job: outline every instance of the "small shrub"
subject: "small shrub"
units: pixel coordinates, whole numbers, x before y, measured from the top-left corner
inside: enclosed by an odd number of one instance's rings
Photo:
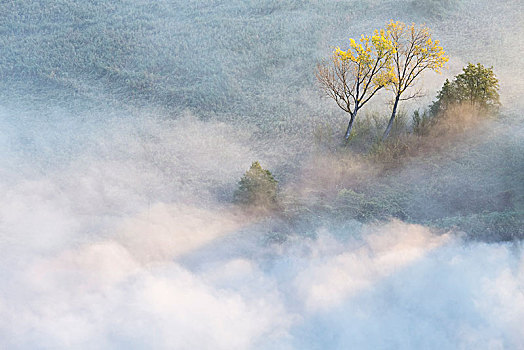
[[[415,134],[420,135],[428,135],[432,120],[430,114],[426,111],[425,110],[422,114],[417,110],[416,109],[413,113],[412,118],[412,129]]]
[[[244,175],[239,182],[238,187],[234,195],[234,201],[239,204],[247,206],[255,206],[267,208],[274,208],[277,204],[277,197],[278,181],[273,176],[270,171],[262,168],[258,161],[255,161]]]
[[[356,151],[362,151],[368,148],[376,139],[382,125],[380,117],[377,113],[371,113],[367,112],[362,118],[356,120],[353,128],[352,132],[348,141],[352,149]]]

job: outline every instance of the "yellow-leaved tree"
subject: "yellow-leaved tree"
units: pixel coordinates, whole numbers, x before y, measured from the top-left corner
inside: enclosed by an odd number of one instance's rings
[[[351,38],[349,48],[345,51],[337,47],[334,51],[331,61],[320,63],[317,67],[316,76],[324,92],[335,101],[340,108],[351,115],[344,139],[349,139],[353,124],[359,110],[381,89],[392,82],[394,78],[394,72],[392,64],[392,55],[394,51],[394,44],[386,30],[375,30],[372,36],[361,35],[360,43]]]
[[[390,21],[386,28],[389,37],[393,44],[394,52],[391,57],[394,73],[394,78],[388,86],[395,95],[393,107],[391,116],[384,134],[383,139],[387,138],[391,130],[396,114],[399,101],[406,100],[417,97],[417,92],[408,96],[403,96],[407,89],[413,86],[422,73],[427,70],[432,70],[439,73],[449,59],[445,53],[438,40],[433,40],[430,30],[424,25],[418,27],[413,23],[409,25],[398,21]]]

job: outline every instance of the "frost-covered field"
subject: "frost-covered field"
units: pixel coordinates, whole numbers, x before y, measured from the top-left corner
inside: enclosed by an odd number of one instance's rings
[[[524,349],[524,258],[522,245],[522,211],[524,178],[523,79],[523,18],[521,1],[292,1],[178,1],[47,1],[9,0],[0,2],[0,281],[0,349],[152,349],[454,349]],[[343,125],[346,117],[331,101],[320,98],[314,75],[315,63],[329,55],[331,47],[383,25],[391,19],[428,24],[451,57],[449,68],[443,75],[427,74],[421,82],[428,96],[405,106],[406,111],[429,104],[445,78],[454,77],[468,61],[492,65],[500,81],[504,118],[479,131],[480,141],[470,135],[453,147],[406,164],[386,181],[360,163],[334,167],[313,141],[320,125]],[[315,202],[342,182],[369,175],[366,184],[403,194],[408,219],[373,222],[345,221],[313,211]],[[242,213],[230,204],[238,180],[254,159],[273,171],[288,198],[306,203],[293,223],[279,216],[262,218]],[[481,215],[486,221],[508,217],[521,231],[509,235],[494,231],[474,239]],[[461,219],[460,230],[440,230],[441,223]],[[383,113],[387,108],[384,95],[368,112]]]

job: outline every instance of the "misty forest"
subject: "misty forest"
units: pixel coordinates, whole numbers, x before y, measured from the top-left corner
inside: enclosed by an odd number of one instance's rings
[[[146,0],[84,1],[1,0],[0,13],[0,349],[524,349],[524,26],[524,12],[521,0]]]

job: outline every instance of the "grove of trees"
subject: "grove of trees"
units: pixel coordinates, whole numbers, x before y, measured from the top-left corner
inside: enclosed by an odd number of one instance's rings
[[[499,85],[492,67],[469,63],[452,81],[446,80],[433,103],[421,112],[413,111],[411,129],[396,115],[399,102],[420,96],[420,92],[410,90],[425,70],[439,72],[449,60],[438,40],[433,40],[428,27],[391,21],[385,29],[377,30],[370,36],[363,35],[358,42],[350,38],[348,50],[335,47],[331,61],[320,63],[317,68],[316,76],[324,93],[335,101],[342,110],[350,115],[344,138],[349,139],[359,111],[367,103],[382,89],[393,92],[393,104],[390,118],[376,124],[375,130],[364,122],[359,124],[356,140],[370,144],[370,158],[386,164],[393,164],[411,149],[432,145],[431,137],[454,130],[460,130],[460,123],[468,120],[469,116],[491,115],[497,113],[500,106],[498,89]],[[278,183],[269,170],[263,169],[259,162],[254,162],[239,181],[234,197],[236,203],[246,207],[270,209],[280,208],[278,197]],[[404,212],[403,205],[396,200],[390,201],[379,196],[376,200],[369,200],[359,192],[347,190],[342,197],[349,196],[352,203],[345,208],[353,212],[358,219],[388,216],[402,217]],[[395,120],[400,127],[398,136],[386,143],[382,142],[389,136]],[[361,136],[360,129],[373,134],[371,143]],[[392,135],[397,135],[397,127]]]
[[[466,103],[474,108],[479,112],[489,114],[496,113],[500,105],[498,90],[499,87],[498,80],[495,75],[492,67],[487,68],[479,63],[476,65],[470,63],[463,68],[463,72],[455,77],[453,81],[446,80],[442,88],[437,95],[437,100],[431,105],[430,109],[431,115],[437,115],[444,112],[451,106]]]
[[[345,140],[349,139],[352,127],[358,111],[366,103],[382,88],[388,88],[394,95],[392,112],[382,139],[388,138],[396,116],[399,102],[417,97],[417,92],[406,96],[407,90],[415,85],[422,73],[427,70],[440,71],[449,59],[446,55],[438,40],[434,40],[430,31],[425,25],[419,26],[392,21],[387,24],[385,29],[375,30],[371,37],[363,35],[358,45],[354,39],[350,39],[350,47],[346,52],[337,47],[330,62],[324,62],[318,65],[316,74],[322,90],[337,103],[339,107],[351,115],[345,135]]]

